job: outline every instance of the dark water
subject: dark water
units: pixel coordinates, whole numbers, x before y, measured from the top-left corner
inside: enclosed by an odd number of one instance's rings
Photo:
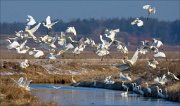
[[[32,88],[31,91],[32,94],[40,98],[40,100],[41,100],[46,103],[47,102],[54,101],[61,105],[81,106],[88,105],[106,105],[110,106],[114,105],[129,106],[135,106],[133,105],[140,106],[180,106],[180,103],[175,102],[167,101],[163,99],[156,99],[144,97],[137,95],[135,95],[130,92],[129,93],[128,97],[122,97],[120,93],[121,93],[121,91],[117,91],[104,89],[93,88],[89,88],[75,87],[58,85],[44,84],[31,84],[30,87]],[[53,86],[60,87],[62,88],[57,89],[53,88]]]

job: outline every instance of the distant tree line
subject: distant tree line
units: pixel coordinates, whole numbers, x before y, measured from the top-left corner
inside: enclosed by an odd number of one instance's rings
[[[74,26],[77,32],[79,37],[83,37],[81,36],[93,38],[97,41],[99,39],[98,34],[103,34],[105,29],[115,29],[119,28],[120,29],[120,33],[118,33],[117,38],[123,41],[124,41],[127,45],[129,41],[132,44],[139,44],[140,41],[146,39],[154,38],[158,38],[164,42],[165,44],[172,45],[180,45],[180,20],[176,20],[171,22],[167,21],[160,21],[157,19],[153,19],[151,18],[147,20],[146,18],[141,18],[144,22],[144,26],[142,27],[132,26],[131,24],[132,18],[124,19],[126,18],[118,19],[120,18],[104,19],[96,19],[90,18],[92,19],[79,19],[73,20],[69,22],[63,22],[62,20],[53,27],[53,32],[58,32],[65,31],[67,27],[72,26]],[[0,34],[15,34],[15,31],[23,30],[24,29],[26,24],[24,23],[19,23],[16,22],[12,23],[0,23]],[[42,26],[41,26],[38,31],[37,33],[40,34],[46,34],[46,29]]]

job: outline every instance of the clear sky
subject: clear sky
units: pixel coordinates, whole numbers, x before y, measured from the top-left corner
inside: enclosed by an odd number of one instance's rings
[[[59,0],[61,1],[55,0],[0,0],[1,2],[1,8],[0,12],[1,18],[1,22],[25,22],[28,14],[33,16],[37,21],[41,21],[45,20],[46,16],[50,15],[53,19],[61,19],[64,21],[68,21],[79,18],[83,19],[86,18],[94,18],[98,19],[103,18],[121,18],[138,17],[145,16],[147,15],[146,11],[142,9],[142,6],[146,4],[150,4],[155,7],[156,7],[157,11],[157,13],[150,17],[157,18],[160,20],[171,21],[178,19],[180,19],[180,0]]]

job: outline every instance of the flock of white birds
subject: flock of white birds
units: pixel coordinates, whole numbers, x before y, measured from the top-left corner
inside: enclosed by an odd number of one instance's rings
[[[46,22],[47,23],[43,23],[43,25],[47,30],[47,35],[46,35],[42,37],[38,37],[34,34],[38,29],[40,27],[41,23],[37,23],[33,17],[29,15],[28,14],[27,24],[24,30],[17,31],[14,38],[8,38],[7,40],[9,43],[7,47],[9,49],[14,49],[16,50],[18,54],[25,54],[27,53],[35,58],[39,58],[45,55],[44,51],[48,51],[48,53],[47,58],[51,59],[55,59],[59,56],[66,52],[71,50],[73,54],[78,54],[82,53],[85,49],[87,45],[91,45],[89,47],[96,48],[96,52],[95,53],[103,58],[105,56],[110,55],[110,50],[109,52],[111,45],[116,46],[117,51],[122,52],[125,56],[125,58],[121,61],[125,64],[129,64],[127,65],[132,66],[137,62],[139,55],[144,55],[148,53],[153,54],[153,58],[149,60],[148,60],[147,64],[148,68],[155,69],[159,63],[156,59],[159,58],[166,58],[166,54],[158,49],[164,44],[159,40],[153,38],[152,41],[147,41],[149,40],[142,41],[142,45],[136,50],[132,58],[128,60],[127,53],[128,55],[128,50],[124,43],[120,42],[116,38],[117,33],[121,31],[118,29],[106,29],[104,33],[104,35],[100,35],[99,38],[101,42],[102,43],[95,43],[94,39],[88,38],[82,38],[78,41],[77,42],[74,38],[79,35],[78,34],[75,29],[75,27],[68,27],[63,33],[62,31],[60,35],[49,35],[52,30],[54,25],[60,21],[51,22],[51,17],[47,15]],[[26,79],[21,77],[18,81],[14,81],[20,86],[23,87],[27,90],[29,90],[28,84],[32,81],[27,81],[27,77]],[[150,14],[155,14],[156,10],[155,8],[150,5],[146,5],[142,7],[144,8],[143,9],[147,10],[148,13],[147,20]],[[155,78],[154,81],[163,85],[164,84],[168,81],[165,74],[164,74],[162,78],[160,77]],[[143,21],[138,18],[135,18],[131,23],[131,25],[136,25],[139,27],[143,27],[144,23]],[[136,83],[132,83],[133,91],[143,95],[144,93],[141,89],[140,85],[137,86]],[[122,75],[124,74],[120,73],[119,78],[124,81],[131,81],[130,75],[129,77],[128,74]],[[107,84],[113,84],[115,83],[112,78],[112,76],[109,76],[105,78],[104,83]],[[27,58],[26,60],[20,63],[20,67],[22,68],[26,68],[29,66]],[[167,97],[167,95],[163,95],[161,90],[157,85],[157,88],[158,96],[163,98]],[[123,96],[127,96],[128,94],[128,88],[123,81],[122,86],[122,87],[127,90],[127,91],[121,94]],[[35,47],[31,47],[27,46],[28,41],[30,44],[34,43],[38,45],[40,49],[36,49]],[[174,74],[168,71],[168,75],[172,76],[175,80],[179,80]],[[148,87],[148,83],[146,83],[148,92],[151,93],[151,89]],[[62,49],[59,52],[57,46],[61,46]],[[73,75],[72,77],[72,82],[75,83],[77,82],[73,79]],[[110,40],[105,40],[104,38],[108,39]],[[31,41],[28,39],[32,39]],[[57,42],[56,44],[54,43]]]

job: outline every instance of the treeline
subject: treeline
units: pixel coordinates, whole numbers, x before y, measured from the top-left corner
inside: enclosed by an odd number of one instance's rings
[[[90,18],[92,19],[79,19],[73,20],[69,22],[63,22],[62,20],[53,27],[53,32],[58,32],[65,31],[67,27],[72,26],[74,26],[77,32],[79,37],[83,37],[81,36],[88,37],[96,39],[95,40],[100,38],[96,37],[100,34],[103,34],[105,29],[115,29],[119,28],[120,29],[120,33],[118,33],[117,38],[125,42],[126,43],[130,42],[132,44],[136,44],[142,40],[147,39],[154,38],[158,38],[164,42],[165,44],[172,45],[180,45],[180,20],[172,21],[173,22],[164,21],[160,21],[156,19],[151,18],[147,20],[146,18],[141,18],[144,22],[144,26],[142,27],[133,26],[130,24],[133,19],[134,18],[124,19],[126,18],[118,19],[120,18],[106,19],[96,19]],[[15,31],[23,30],[24,29],[26,24],[24,23],[20,23],[14,22],[16,23],[0,23],[1,25],[0,29],[1,29],[0,33],[3,34],[14,34]],[[46,34],[46,29],[42,26],[41,26],[37,33],[40,34]]]

